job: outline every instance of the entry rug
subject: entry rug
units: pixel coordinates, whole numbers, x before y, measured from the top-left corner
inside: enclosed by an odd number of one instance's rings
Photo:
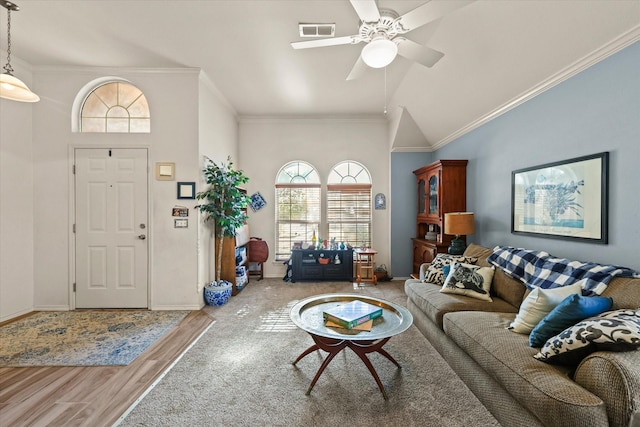
[[[0,327],[0,367],[71,366],[100,366],[127,365],[183,319],[190,311],[89,311],[39,312],[27,317]]]

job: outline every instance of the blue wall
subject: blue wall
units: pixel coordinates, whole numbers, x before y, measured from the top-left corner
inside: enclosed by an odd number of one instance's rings
[[[577,260],[616,264],[640,269],[640,147],[640,41],[630,46],[458,139],[434,153],[433,159],[469,158],[467,174],[467,209],[476,213],[476,233],[468,237],[469,241],[491,247],[498,244],[545,250],[554,255]],[[609,245],[510,234],[511,192],[511,171],[518,169],[595,153],[610,151],[609,176]],[[411,259],[396,260],[395,254],[400,252],[400,247],[392,247],[393,274],[397,277],[407,276],[411,269]],[[392,155],[392,178],[413,167],[412,159],[402,155],[395,163]],[[407,229],[414,229],[413,224],[406,224]],[[392,240],[392,244],[400,245],[400,241]],[[391,224],[397,228],[403,224]]]
[[[391,274],[397,277],[408,277],[412,269],[412,245],[411,238],[416,237],[417,190],[415,176],[412,171],[432,162],[432,153],[391,153],[391,234],[390,238],[391,248]]]

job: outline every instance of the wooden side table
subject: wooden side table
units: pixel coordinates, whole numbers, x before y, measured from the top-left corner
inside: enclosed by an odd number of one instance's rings
[[[374,259],[376,253],[378,252],[370,248],[361,249],[359,248],[354,250],[356,257],[356,281],[359,286],[361,282],[370,282],[377,286],[377,278],[374,271],[375,269],[375,263]],[[363,275],[363,269],[366,274]]]

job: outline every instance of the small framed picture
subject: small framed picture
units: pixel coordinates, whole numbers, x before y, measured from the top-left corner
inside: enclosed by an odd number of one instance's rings
[[[195,189],[195,182],[177,182],[177,199],[195,199],[196,194]]]
[[[155,174],[156,180],[174,180],[175,172],[175,163],[171,162],[157,162],[155,166]]]
[[[375,209],[379,210],[382,209],[386,209],[386,198],[384,194],[380,193],[377,193],[374,200],[374,205]]]
[[[255,192],[251,197],[251,201],[250,205],[253,211],[255,212],[259,210],[265,206],[266,202],[262,195],[258,192]]]
[[[179,206],[177,206],[172,209],[172,216],[175,217],[188,217],[189,215],[189,211],[187,207]]]

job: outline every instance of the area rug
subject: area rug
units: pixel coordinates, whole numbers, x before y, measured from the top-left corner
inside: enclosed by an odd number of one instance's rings
[[[25,318],[0,327],[0,367],[69,366],[98,366],[127,365],[183,319],[190,311],[139,311],[135,310],[117,311],[95,311],[39,312]]]
[[[405,305],[407,300],[401,281],[387,282],[355,288],[350,282],[289,283],[277,278],[251,282],[224,306],[204,308],[216,321],[151,390],[123,415],[116,425],[129,427],[148,426],[323,426],[376,427],[396,426],[463,427],[469,426],[500,427],[497,422],[418,330],[415,326],[392,338],[384,348],[402,365],[401,370],[380,354],[371,354],[370,358],[388,394],[386,401],[364,363],[350,349],[342,352],[332,360],[309,395],[304,394],[327,353],[318,351],[310,354],[294,366],[291,362],[313,343],[311,337],[292,323],[288,314],[295,303],[309,296],[326,293],[345,292],[373,296]]]

